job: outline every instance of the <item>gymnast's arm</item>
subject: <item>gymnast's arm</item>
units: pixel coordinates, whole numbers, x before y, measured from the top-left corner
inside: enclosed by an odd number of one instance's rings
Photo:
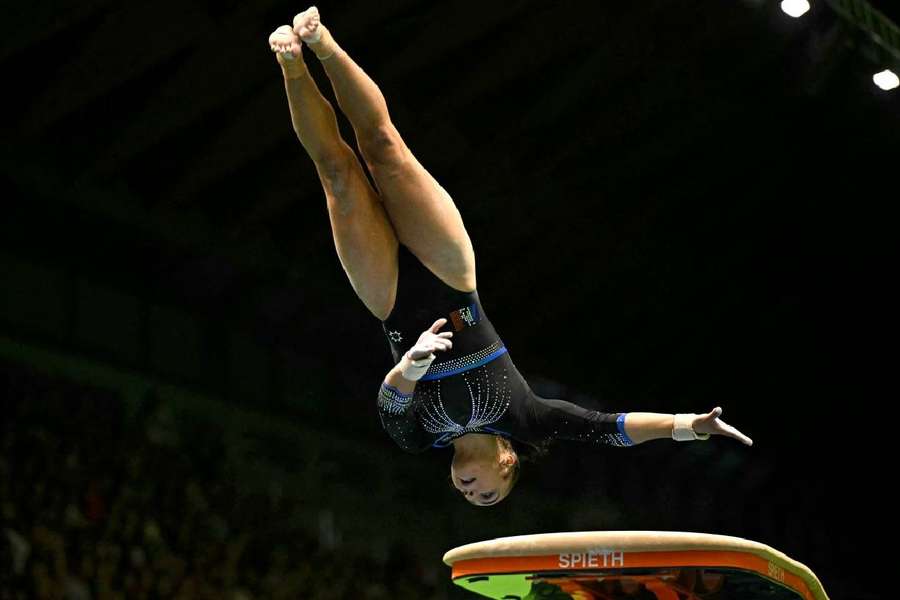
[[[379,390],[378,399],[378,407],[383,416],[386,414],[396,416],[406,415],[411,407],[417,381],[409,379],[403,376],[404,371],[408,373],[410,369],[415,367],[412,360],[407,352],[401,359],[386,375]]]
[[[674,425],[674,414],[640,412],[631,412],[624,415],[623,423],[625,432],[634,445],[656,439],[671,439]]]
[[[753,440],[719,418],[723,412],[721,407],[717,407],[706,414],[668,414],[637,412],[627,413],[623,421],[625,431],[628,436],[635,444],[655,439],[674,439],[678,441],[690,441],[694,439],[706,440],[711,435],[721,435],[735,439],[748,446],[752,446]]]
[[[604,413],[588,409],[566,401],[535,397],[532,406],[532,413],[536,426],[551,437],[581,441],[594,441],[613,446],[631,446],[655,439],[672,439],[683,441],[708,439],[709,435],[722,435],[733,438],[747,445],[752,445],[752,440],[720,419],[723,410],[718,407],[707,414],[666,414],[641,412],[619,413]]]
[[[413,400],[416,383],[425,373],[435,357],[434,353],[449,350],[452,346],[452,332],[437,333],[439,329],[448,321],[442,318],[437,320],[432,326],[422,334],[416,343],[387,374],[381,385],[378,396],[378,409],[383,428],[402,449],[412,452],[418,452],[428,447],[429,442],[416,421]]]
[[[442,352],[452,349],[452,332],[438,332],[447,322],[447,318],[440,318],[435,321],[430,328],[423,332],[410,350],[405,353],[400,360],[387,374],[382,385],[382,394],[386,388],[403,399],[411,400],[415,389],[416,383],[425,373],[435,357],[435,352]]]
[[[384,383],[396,389],[404,394],[411,395],[413,394],[418,380],[410,380],[403,377],[404,369],[408,370],[412,365],[412,360],[407,353],[402,356],[400,361],[387,373],[384,379]]]

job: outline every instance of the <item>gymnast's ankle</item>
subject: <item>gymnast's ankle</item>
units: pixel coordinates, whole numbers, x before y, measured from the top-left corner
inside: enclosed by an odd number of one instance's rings
[[[277,53],[276,56],[277,61],[281,67],[285,79],[297,79],[306,76],[308,73],[307,67],[301,55],[295,56],[289,53]]]
[[[321,24],[319,12],[315,5],[295,16],[293,22],[293,30],[300,38],[314,53],[320,61],[326,60],[332,57],[337,49],[337,45],[327,28]]]

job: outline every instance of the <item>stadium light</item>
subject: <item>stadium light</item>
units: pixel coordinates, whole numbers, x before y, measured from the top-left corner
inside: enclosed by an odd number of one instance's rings
[[[782,10],[791,17],[798,18],[810,10],[810,3],[806,0],[783,0],[780,5]]]
[[[900,79],[895,73],[888,69],[873,75],[873,80],[876,85],[883,90],[888,91],[892,90],[900,86]]]

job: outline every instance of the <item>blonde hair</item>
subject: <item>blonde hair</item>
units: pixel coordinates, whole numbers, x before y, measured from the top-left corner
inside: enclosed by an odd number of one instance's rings
[[[519,478],[521,470],[521,464],[519,458],[518,453],[510,440],[501,436],[497,436],[498,440],[498,446],[504,451],[514,457],[514,461],[509,467],[509,471],[504,478],[509,483],[506,493],[507,497],[517,482]]]

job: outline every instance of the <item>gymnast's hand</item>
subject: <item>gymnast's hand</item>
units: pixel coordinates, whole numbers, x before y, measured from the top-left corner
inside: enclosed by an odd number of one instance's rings
[[[753,444],[752,439],[748,437],[735,428],[727,424],[719,418],[723,411],[721,407],[717,407],[709,413],[704,415],[697,415],[692,423],[692,427],[695,433],[699,434],[722,435],[733,438],[749,446]]]
[[[422,333],[413,347],[407,352],[407,356],[412,360],[419,360],[431,357],[433,359],[433,353],[439,351],[446,351],[452,348],[452,343],[450,339],[453,335],[451,331],[437,333],[447,322],[447,318],[440,318],[427,330]]]

